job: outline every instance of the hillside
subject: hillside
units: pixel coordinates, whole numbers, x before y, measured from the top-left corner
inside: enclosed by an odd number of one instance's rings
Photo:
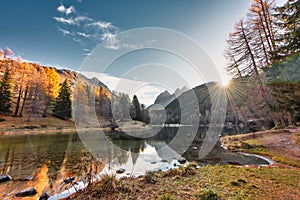
[[[53,119],[53,108],[60,91],[62,84],[66,79],[71,91],[71,101],[73,102],[76,98],[88,106],[82,110],[82,116],[90,107],[95,106],[97,115],[99,120],[103,120],[103,118],[109,118],[111,112],[110,103],[111,93],[106,85],[96,78],[89,79],[78,72],[64,69],[57,69],[52,67],[44,66],[34,63],[24,62],[19,59],[17,60],[6,58],[0,60],[0,79],[4,76],[5,72],[9,72],[9,78],[10,102],[8,111],[1,111],[0,116],[4,122],[1,122],[0,127],[4,129],[11,128],[20,128],[30,126],[30,127],[39,128],[39,126],[48,127],[75,127],[66,119]],[[91,101],[94,95],[94,105]],[[75,95],[80,93],[80,95]]]

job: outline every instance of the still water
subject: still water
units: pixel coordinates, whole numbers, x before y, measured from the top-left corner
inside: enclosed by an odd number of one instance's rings
[[[186,159],[189,161],[196,161],[200,164],[224,164],[228,163],[249,164],[267,164],[266,161],[257,158],[230,153],[225,151],[217,144],[210,154],[205,158],[198,158],[198,154],[205,131],[199,131],[191,144],[180,153],[178,149],[167,146],[176,136],[178,128],[164,128],[157,134],[149,138],[142,139],[118,132],[107,132],[107,140],[99,141],[95,141],[93,137],[85,137],[83,143],[78,133],[66,134],[6,136],[0,136],[0,174],[8,174],[14,179],[5,183],[0,183],[0,199],[11,199],[15,193],[27,188],[35,187],[39,193],[31,199],[36,199],[41,193],[45,191],[49,194],[56,194],[61,192],[70,187],[70,183],[64,183],[64,179],[75,176],[75,181],[80,181],[86,172],[93,174],[98,174],[102,169],[114,172],[121,168],[126,170],[122,175],[133,176],[138,176],[144,173],[148,170],[155,170],[159,169],[166,170],[173,167],[177,164],[179,159]],[[190,129],[186,128],[187,138]],[[92,151],[97,160],[89,151],[94,148]],[[86,144],[94,144],[92,148]],[[99,134],[94,132],[89,135]]]

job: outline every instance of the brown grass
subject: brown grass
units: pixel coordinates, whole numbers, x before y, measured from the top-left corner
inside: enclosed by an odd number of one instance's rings
[[[151,199],[206,199],[203,197],[212,197],[220,199],[279,199],[300,199],[300,185],[298,184],[300,180],[300,171],[298,170],[275,168],[251,168],[226,165],[228,166],[208,166],[195,169],[195,174],[186,177],[178,175],[171,176],[169,171],[167,176],[162,172],[156,173],[155,178],[157,182],[154,184],[150,184],[145,181],[145,177],[141,177],[136,179],[131,178],[123,179],[119,182],[121,185],[131,189],[126,191],[120,190],[115,190],[115,191],[105,195],[95,196],[97,193],[97,189],[91,187],[88,192],[78,194],[74,199],[142,199],[146,200]],[[112,189],[115,186],[111,185]]]

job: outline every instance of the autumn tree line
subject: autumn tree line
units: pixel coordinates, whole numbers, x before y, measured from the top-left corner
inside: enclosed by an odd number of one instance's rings
[[[140,104],[136,96],[134,96],[132,103],[128,95],[120,93],[110,92],[106,87],[91,83],[85,77],[77,80],[66,73],[60,72],[54,68],[48,67],[44,67],[38,64],[34,63],[25,62],[19,57],[15,59],[12,51],[7,47],[4,51],[0,49],[0,71],[2,71],[2,77],[0,74],[0,114],[9,115],[16,117],[23,117],[24,120],[29,121],[37,118],[46,117],[49,115],[65,120],[73,118],[77,124],[79,119],[85,118],[91,112],[95,110],[97,116],[107,121],[123,120],[130,119],[141,121],[148,122],[147,113],[145,105]],[[82,76],[73,72],[76,77]],[[112,107],[117,108],[114,113]]]
[[[299,0],[289,0],[282,6],[276,6],[272,0],[252,0],[252,2],[246,16],[235,23],[233,32],[229,33],[227,41],[227,47],[225,51],[225,56],[228,62],[227,70],[234,78],[230,87],[227,88],[227,92],[230,109],[239,115],[245,122],[250,118],[258,118],[262,117],[271,119],[275,127],[284,127],[290,125],[295,125],[298,120],[299,122],[300,96],[300,4]]]

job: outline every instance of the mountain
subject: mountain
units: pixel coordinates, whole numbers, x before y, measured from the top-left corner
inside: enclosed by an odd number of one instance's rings
[[[133,80],[125,77],[119,78],[121,77],[116,77],[109,74],[104,73],[88,72],[82,71],[84,72],[80,72],[80,73],[89,78],[95,77],[99,79],[113,91],[117,91],[116,92],[128,94],[132,99],[133,93],[133,89],[134,91],[134,95],[138,96],[139,101],[148,106],[152,104],[154,101],[153,96],[155,97],[161,92],[160,88],[158,88],[154,85],[149,84],[149,82],[137,80]],[[135,90],[134,90],[135,88],[139,88],[141,89]],[[144,87],[140,88],[140,86]]]
[[[188,90],[186,87],[184,87],[181,89],[177,88],[175,92],[172,94],[170,94],[167,90],[158,95],[155,101],[154,100],[154,104],[159,104],[164,107],[165,107],[174,100],[178,97],[184,92]]]
[[[214,82],[203,84],[192,89],[182,93],[178,98],[174,100],[166,106],[165,110],[168,115],[167,123],[184,123],[193,124],[196,119],[200,116],[200,122],[205,123],[209,123],[209,119],[211,107],[211,93],[217,92],[217,89],[220,88],[219,84]]]

